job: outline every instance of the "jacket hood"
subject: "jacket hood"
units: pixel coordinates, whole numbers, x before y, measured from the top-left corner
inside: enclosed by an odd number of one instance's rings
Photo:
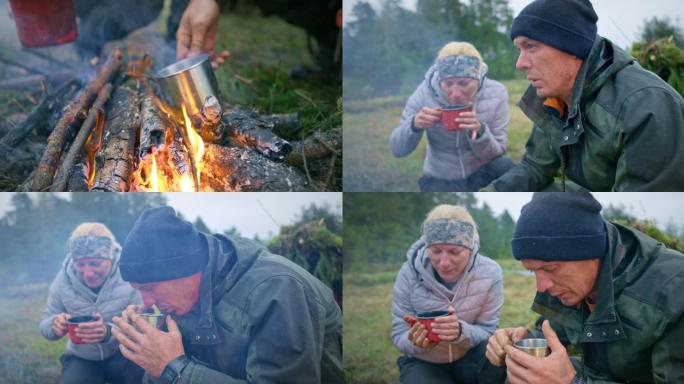
[[[407,259],[411,268],[417,279],[422,281],[436,290],[446,290],[445,286],[438,282],[433,271],[434,271],[427,252],[427,248],[424,236],[421,236],[418,240],[411,245],[407,253]],[[473,249],[466,267],[458,281],[462,281],[464,276],[471,271],[475,264],[476,258],[479,252],[479,237],[476,241],[475,249]]]

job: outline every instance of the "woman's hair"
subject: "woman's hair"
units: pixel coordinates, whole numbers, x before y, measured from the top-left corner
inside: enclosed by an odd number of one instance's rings
[[[450,42],[441,48],[436,59],[437,60],[441,59],[447,56],[457,55],[467,56],[477,57],[482,64],[483,60],[479,52],[472,44],[465,42]]]
[[[114,237],[112,233],[104,224],[98,223],[82,223],[75,228],[71,234],[69,240],[79,237],[88,236],[107,237],[114,241]]]
[[[445,204],[441,204],[432,209],[428,214],[422,225],[423,228],[426,223],[433,220],[442,219],[452,219],[467,222],[473,225],[473,227],[477,227],[472,217],[469,213],[464,207],[460,206]]]

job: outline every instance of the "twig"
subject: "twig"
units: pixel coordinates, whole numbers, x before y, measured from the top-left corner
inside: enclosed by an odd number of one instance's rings
[[[76,159],[80,153],[88,137],[98,121],[102,122],[104,117],[103,107],[109,98],[112,90],[112,86],[109,82],[100,91],[88,115],[79,132],[73,142],[71,147],[55,177],[55,181],[50,190],[52,192],[59,192],[64,191]]]
[[[21,63],[16,62],[13,60],[0,56],[0,61],[7,63],[7,64],[21,68],[29,72],[37,75],[41,75],[47,77],[48,75],[47,73],[37,69],[32,68]]]
[[[337,156],[337,155],[334,154],[331,158],[329,166],[328,174],[326,178],[326,182],[324,188],[324,189],[328,189],[328,187],[331,181]]]
[[[239,75],[237,74],[233,74],[234,78],[240,81],[253,88],[255,88],[254,83],[253,85],[253,80]]]
[[[59,60],[55,59],[50,56],[36,50],[31,49],[23,48],[23,51],[27,52],[36,56],[40,58],[55,64],[65,69],[72,69],[69,65]]]
[[[313,182],[308,169],[306,157],[304,149],[304,147],[302,144],[301,148],[301,152],[303,163],[303,167],[308,180],[310,185],[313,186]]]

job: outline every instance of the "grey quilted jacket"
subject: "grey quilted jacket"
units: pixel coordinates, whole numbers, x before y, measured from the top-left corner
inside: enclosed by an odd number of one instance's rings
[[[507,145],[509,116],[508,111],[508,96],[506,88],[499,82],[486,78],[475,96],[475,111],[484,127],[483,133],[474,140],[470,140],[470,132],[462,131],[446,131],[440,122],[432,128],[424,130],[412,128],[414,116],[424,107],[443,108],[450,105],[439,88],[436,66],[432,66],[427,72],[424,80],[409,99],[401,116],[400,123],[393,131],[389,140],[389,147],[395,157],[404,157],[414,151],[423,136],[423,131],[427,132],[427,151],[423,167],[423,173],[428,176],[448,180],[460,180],[466,178],[493,159],[505,153]]]
[[[130,304],[143,304],[139,291],[132,288],[130,284],[122,280],[118,267],[119,257],[118,253],[113,261],[111,273],[97,294],[90,290],[76,274],[73,268],[72,258],[67,257],[50,287],[47,303],[39,327],[43,336],[49,340],[55,340],[60,339],[53,332],[51,327],[55,316],[61,313],[68,313],[73,316],[88,315],[99,313],[103,316],[104,321],[110,325],[114,316],[120,316],[121,312]],[[119,351],[117,338],[111,337],[104,342],[96,344],[75,344],[68,340],[66,353],[91,361],[101,361],[110,357]]]
[[[452,345],[452,354],[453,360],[459,359],[471,348],[488,339],[498,326],[501,307],[503,303],[503,281],[502,270],[496,262],[485,256],[474,252],[462,276],[451,290],[436,280],[435,275],[426,251],[424,240],[421,238],[409,248],[406,262],[402,265],[395,282],[393,290],[392,317],[392,339],[398,350],[407,355],[431,362],[440,363],[449,362],[449,349],[447,343],[441,342],[434,348],[427,352],[413,345],[408,339],[409,325],[402,320],[405,314],[414,315],[420,312],[446,310],[450,304],[454,306],[462,328],[462,334]]]

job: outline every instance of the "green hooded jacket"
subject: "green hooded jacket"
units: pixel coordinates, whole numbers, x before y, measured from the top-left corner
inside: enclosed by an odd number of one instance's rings
[[[598,298],[593,312],[589,311],[587,304],[583,302],[580,308],[565,306],[556,298],[547,293],[538,293],[531,308],[542,316],[537,323],[541,324],[543,318],[549,319],[551,326],[565,345],[572,344],[581,357],[572,359],[576,370],[589,383],[684,383],[684,255],[666,247],[661,243],[636,230],[616,224],[605,222],[608,235],[608,251],[602,260],[597,280]],[[532,337],[543,337],[539,326],[531,332]]]
[[[568,106],[567,119],[562,119],[556,110],[543,104],[545,99],[538,96],[534,87],[529,86],[518,105],[535,125],[526,145],[526,154],[518,165],[485,188],[490,191],[539,191],[548,186],[558,174],[591,191],[684,191],[684,99],[664,81],[654,74],[642,68],[635,59],[605,38],[597,37],[589,56],[582,65],[573,88],[572,105]]]
[[[193,360],[182,372],[179,384],[258,383],[343,383],[341,358],[342,328],[341,310],[333,298],[332,291],[309,273],[284,257],[272,254],[262,245],[247,239],[215,235],[206,237],[209,247],[209,260],[203,272],[198,306],[182,317],[176,317],[183,339],[185,354]],[[155,382],[147,373],[145,379]]]

